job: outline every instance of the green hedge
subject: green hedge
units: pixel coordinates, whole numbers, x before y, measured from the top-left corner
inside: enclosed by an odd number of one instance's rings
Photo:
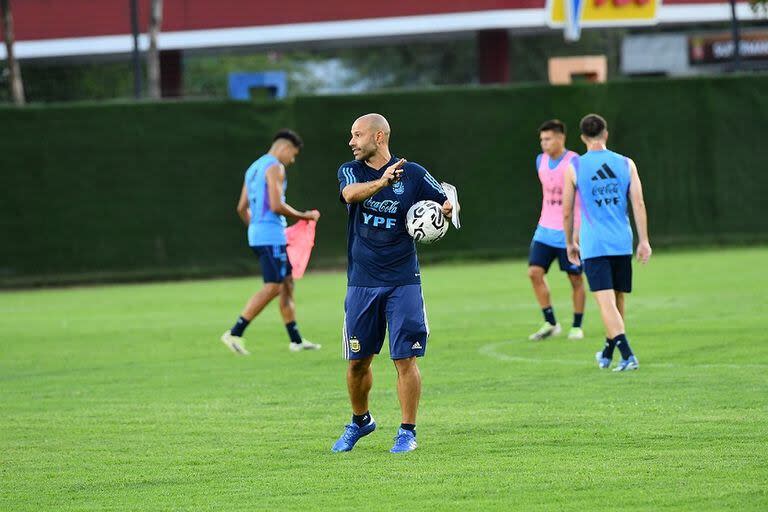
[[[610,121],[610,147],[635,158],[644,182],[652,239],[659,243],[744,242],[768,239],[768,220],[758,208],[768,192],[768,177],[763,169],[768,158],[764,124],[768,116],[768,76],[708,79],[658,80],[563,87],[476,88],[350,96],[304,97],[281,103],[198,102],[60,106],[0,110],[0,172],[4,181],[0,198],[0,230],[4,246],[0,256],[0,286],[53,282],[239,274],[254,271],[255,263],[246,246],[244,229],[234,211],[245,168],[266,149],[274,129],[291,125],[303,135],[307,146],[289,172],[288,202],[299,208],[318,207],[324,215],[319,224],[314,266],[341,265],[345,256],[345,212],[338,202],[336,169],[352,156],[347,145],[351,122],[360,114],[375,110],[387,116],[393,128],[391,147],[396,154],[421,163],[438,178],[457,184],[462,201],[464,229],[421,251],[424,258],[440,258],[524,254],[539,215],[540,189],[534,171],[534,159],[539,150],[536,128],[545,118],[560,117],[573,129],[568,146],[581,152],[576,130],[578,119],[587,112],[598,111]]]

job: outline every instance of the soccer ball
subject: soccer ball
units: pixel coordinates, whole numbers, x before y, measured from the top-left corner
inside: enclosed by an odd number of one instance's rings
[[[449,225],[448,221],[442,212],[442,208],[437,202],[426,200],[416,203],[407,211],[406,228],[409,234],[413,237],[415,241],[425,244],[430,244],[442,238],[448,230]]]

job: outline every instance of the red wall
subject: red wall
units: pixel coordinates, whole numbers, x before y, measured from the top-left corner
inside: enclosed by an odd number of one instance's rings
[[[394,0],[362,2],[352,2],[348,0],[215,0],[164,0],[164,31],[267,25],[275,24],[372,18],[518,8],[543,8],[546,0]],[[11,0],[15,23],[17,40],[28,40],[120,34],[130,33],[129,0]],[[145,28],[149,13],[149,0],[139,0],[141,26]],[[664,0],[665,4],[686,3],[715,3],[725,0]]]

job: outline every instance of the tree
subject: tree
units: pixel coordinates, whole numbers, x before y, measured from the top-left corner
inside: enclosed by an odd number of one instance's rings
[[[161,28],[162,20],[163,0],[152,0],[150,11],[150,21],[148,30],[149,34],[149,48],[147,57],[148,75],[148,90],[150,98],[157,99],[161,99],[161,85],[160,62],[157,40]]]
[[[756,13],[761,13],[768,16],[768,0],[749,0],[752,8]]]
[[[0,0],[0,17],[2,18],[3,30],[7,53],[7,63],[9,74],[11,94],[14,103],[18,105],[24,105],[26,101],[25,99],[23,83],[20,68],[18,62],[15,58],[14,49],[14,38],[13,21],[10,0]]]

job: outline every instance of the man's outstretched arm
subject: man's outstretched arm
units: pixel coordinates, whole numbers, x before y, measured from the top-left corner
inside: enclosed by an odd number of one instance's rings
[[[631,183],[630,184],[630,198],[632,205],[633,215],[638,236],[637,259],[642,263],[647,263],[651,256],[652,250],[649,241],[647,218],[647,214],[642,189],[642,185],[636,165],[630,158],[629,161]]]
[[[402,167],[406,163],[406,159],[400,159],[385,170],[381,178],[372,181],[360,183],[352,183],[345,186],[341,192],[343,200],[348,204],[361,202],[376,194],[379,191],[397,181],[403,173]]]

